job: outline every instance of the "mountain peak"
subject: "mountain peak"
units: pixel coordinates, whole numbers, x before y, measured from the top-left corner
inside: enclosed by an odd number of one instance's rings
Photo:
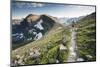
[[[27,15],[25,19],[29,22],[35,22],[40,19],[40,16],[35,14],[29,14],[28,17]]]

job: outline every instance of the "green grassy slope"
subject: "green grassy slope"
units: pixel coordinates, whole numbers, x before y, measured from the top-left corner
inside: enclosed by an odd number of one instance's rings
[[[21,56],[20,57],[24,56],[23,60],[22,58],[24,64],[26,65],[29,64],[39,64],[54,63],[58,63],[56,61],[58,58],[59,62],[60,63],[67,62],[68,49],[64,51],[60,51],[59,49],[60,45],[59,47],[60,43],[60,40],[61,42],[64,36],[67,40],[67,41],[65,45],[67,49],[68,47],[68,46],[70,43],[70,30],[65,28],[61,26],[57,26],[57,24],[55,24],[55,26],[48,32],[43,36],[45,37],[43,37],[39,40],[31,42],[32,43],[27,44],[24,46],[18,48],[12,51],[12,61],[16,60],[17,59],[16,56],[17,55]],[[33,59],[30,57],[29,56],[30,53],[33,52],[35,51],[33,50],[38,50],[40,54],[39,58],[37,59],[39,60]],[[26,61],[25,59],[26,57]]]
[[[95,18],[96,13],[92,13],[92,14],[87,16],[79,21],[77,24],[79,28],[78,29],[77,39],[79,56],[80,57],[84,58],[85,61],[95,61],[96,59],[96,16]]]

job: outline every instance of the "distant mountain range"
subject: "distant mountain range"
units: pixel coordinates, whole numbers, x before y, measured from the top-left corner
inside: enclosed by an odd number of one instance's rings
[[[67,17],[59,18],[59,21],[67,26],[68,25],[72,24],[72,22],[76,22],[85,17],[86,16],[79,16],[81,17],[77,17],[69,18]]]
[[[12,21],[12,25],[19,25],[22,20],[20,19],[13,19]]]

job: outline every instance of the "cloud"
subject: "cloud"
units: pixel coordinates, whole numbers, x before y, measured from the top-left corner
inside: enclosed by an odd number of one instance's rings
[[[34,7],[42,7],[46,4],[38,3],[32,3],[30,4]]]
[[[42,7],[46,4],[39,3],[35,3],[23,2],[14,2],[13,5],[17,6],[19,8],[27,7],[28,8],[38,7]]]
[[[25,4],[26,3],[15,2],[15,4],[14,2],[15,6],[19,7],[17,8],[22,8]]]

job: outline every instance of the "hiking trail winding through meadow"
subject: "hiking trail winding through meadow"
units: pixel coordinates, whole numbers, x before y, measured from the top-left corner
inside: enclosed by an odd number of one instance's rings
[[[77,50],[77,44],[76,39],[77,31],[76,33],[77,28],[71,28],[70,32],[71,30],[71,43],[69,47],[69,54],[67,62],[76,62],[78,57]]]

